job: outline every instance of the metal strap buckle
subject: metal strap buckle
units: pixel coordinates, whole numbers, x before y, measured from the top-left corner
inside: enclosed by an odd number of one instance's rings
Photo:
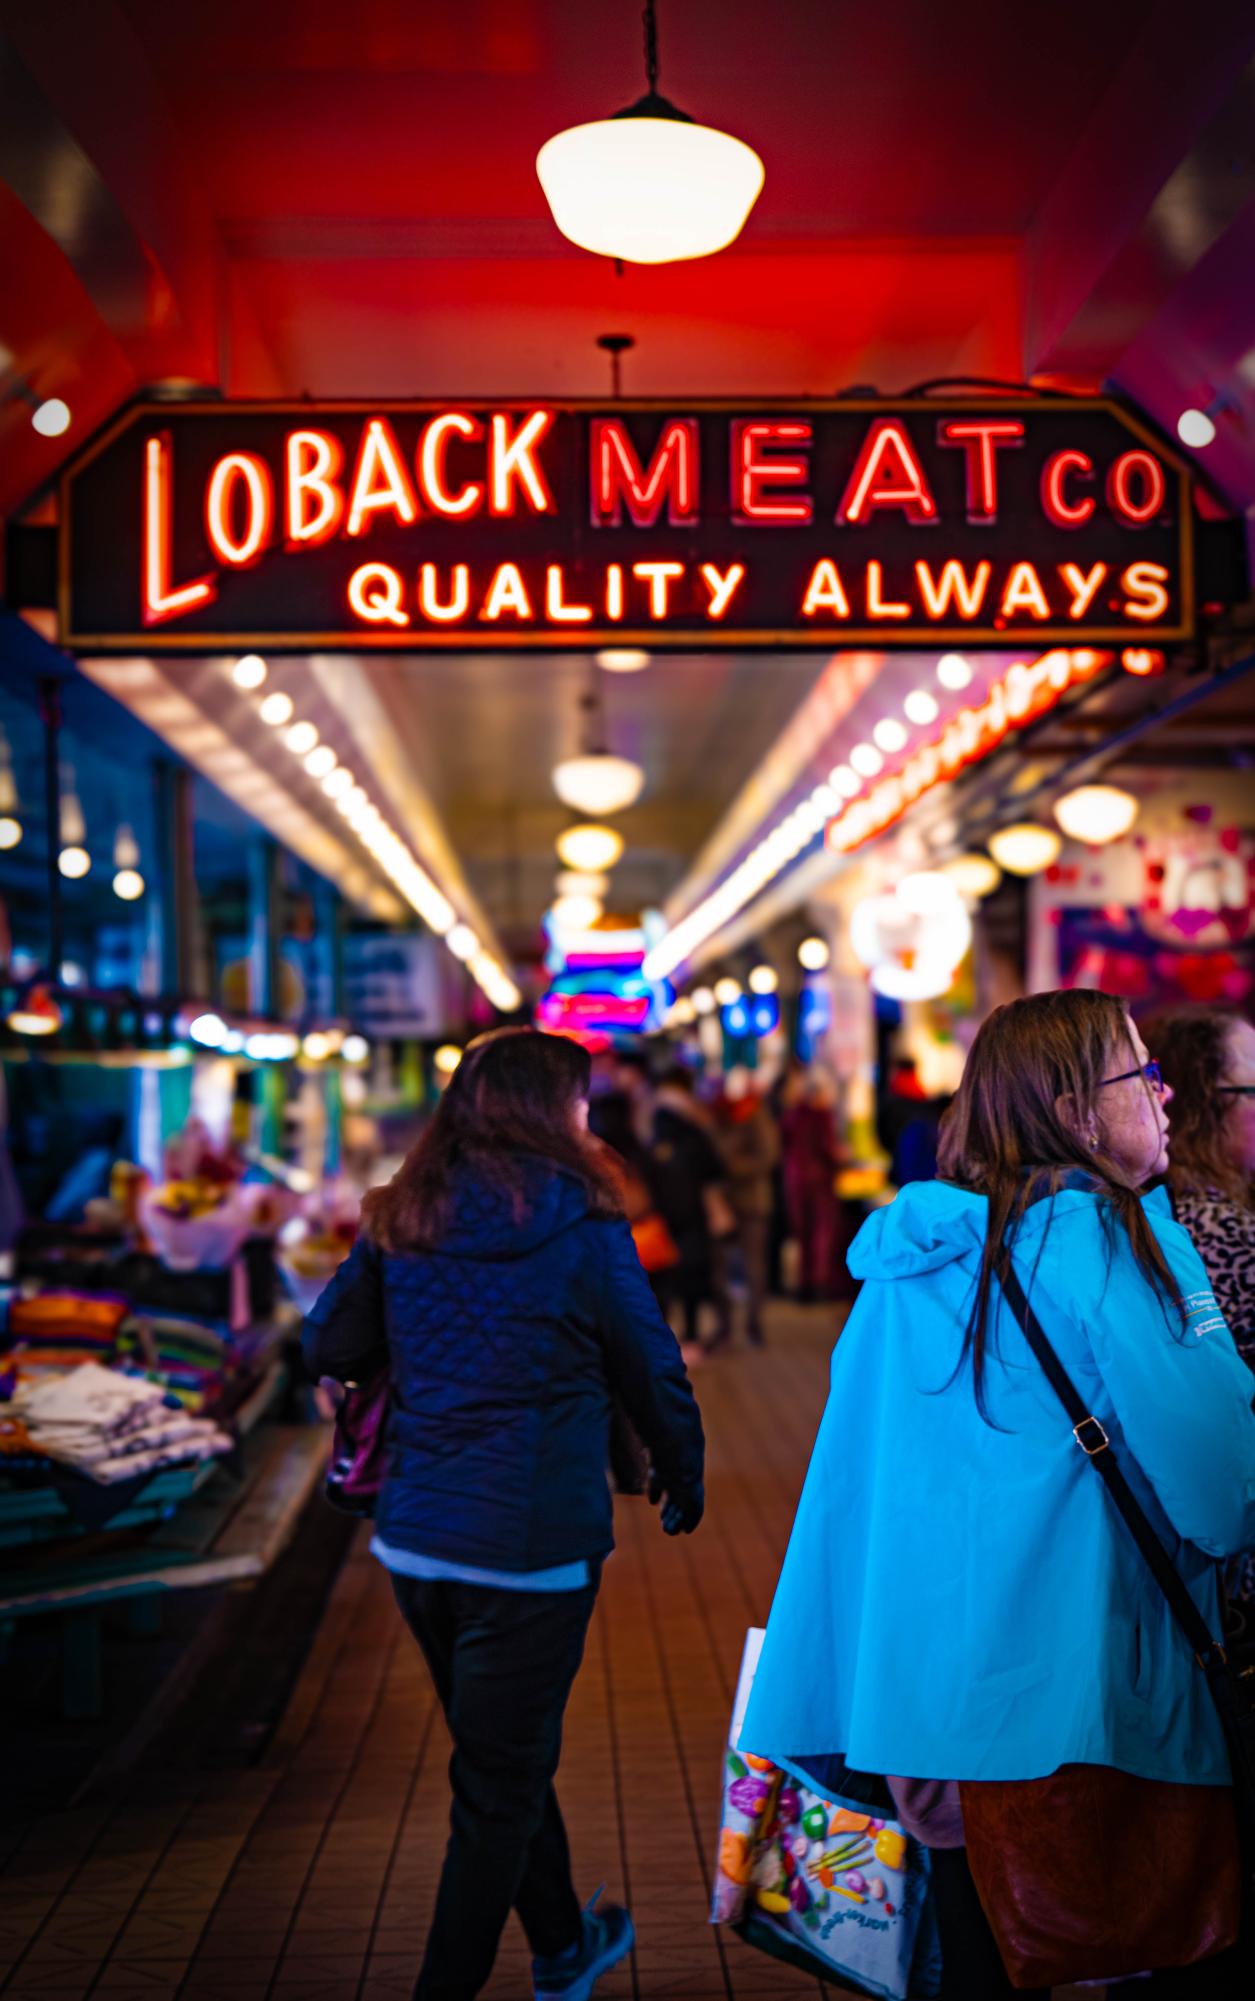
[[[1093,1457],[1109,1448],[1109,1438],[1102,1424],[1096,1417],[1088,1416],[1073,1427],[1074,1437],[1087,1456]],[[1097,1442],[1090,1442],[1081,1434],[1090,1426],[1097,1435]]]

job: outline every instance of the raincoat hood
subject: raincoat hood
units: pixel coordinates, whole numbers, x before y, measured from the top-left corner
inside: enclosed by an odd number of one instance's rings
[[[589,1197],[579,1180],[536,1156],[522,1162],[522,1185],[513,1190],[472,1171],[457,1173],[453,1178],[448,1225],[433,1254],[438,1256],[509,1261],[523,1258],[589,1216]]]
[[[979,1259],[984,1246],[988,1212],[987,1198],[941,1180],[907,1184],[890,1204],[873,1212],[856,1235],[846,1260],[856,1280],[907,1278],[938,1270],[963,1259]],[[1015,1231],[1017,1245],[1034,1245],[1049,1226],[1077,1208],[1093,1208],[1102,1197],[1078,1175],[1075,1183],[1031,1205]],[[1159,1189],[1143,1198],[1143,1205],[1152,1216],[1171,1217],[1166,1191]]]

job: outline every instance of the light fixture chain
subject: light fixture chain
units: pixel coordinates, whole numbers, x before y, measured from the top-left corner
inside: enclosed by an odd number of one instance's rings
[[[648,88],[651,95],[656,93],[659,73],[656,12],[654,0],[646,0],[643,13],[645,66]]]

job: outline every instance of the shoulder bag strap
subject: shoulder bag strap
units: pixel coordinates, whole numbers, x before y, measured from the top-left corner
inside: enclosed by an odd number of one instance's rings
[[[1030,1305],[1019,1280],[1009,1262],[1001,1282],[1003,1294],[1016,1317],[1035,1356],[1071,1420],[1074,1437],[1105,1485],[1202,1667],[1209,1672],[1225,1662],[1224,1646],[1215,1639],[1121,1470],[1101,1422],[1090,1413]]]

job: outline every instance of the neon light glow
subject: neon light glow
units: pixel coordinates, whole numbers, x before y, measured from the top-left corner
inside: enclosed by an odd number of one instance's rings
[[[400,627],[409,626],[410,620],[403,607],[403,585],[399,573],[386,563],[373,562],[362,565],[353,573],[348,586],[348,603],[357,617],[370,624],[388,623]]]
[[[1078,565],[1070,564],[1060,565],[1060,574],[1072,593],[1072,602],[1069,608],[1069,616],[1075,619],[1081,618],[1092,602],[1108,573],[1108,566],[1101,562],[1093,565],[1088,573],[1083,572]]]
[[[456,435],[468,440],[476,440],[483,437],[483,426],[464,412],[448,412],[434,419],[425,427],[419,451],[418,470],[420,485],[425,499],[433,512],[452,517],[462,517],[478,512],[483,503],[483,486],[476,482],[466,482],[456,494],[450,492],[445,481],[445,455],[450,435]]]
[[[375,416],[366,425],[353,477],[347,524],[347,535],[355,538],[362,534],[368,521],[380,512],[392,514],[399,523],[410,526],[418,519],[418,502],[391,426],[385,418]]]
[[[546,570],[546,617],[555,624],[568,623],[587,623],[593,619],[594,613],[592,605],[566,604],[563,594],[563,571],[561,565],[549,564]]]
[[[496,622],[508,611],[520,619],[530,620],[533,614],[521,574],[516,565],[506,562],[498,567],[493,577],[480,617],[487,622]]]
[[[624,614],[624,579],[622,566],[616,562],[607,566],[605,598],[607,620],[621,621]],[[638,649],[609,650],[598,654],[598,665],[608,672],[630,672],[648,664],[649,656]],[[630,666],[623,663],[630,659],[634,664]]]
[[[819,610],[829,611],[834,617],[845,618],[850,617],[850,606],[834,561],[825,557],[816,564],[806,589],[801,609],[803,617],[812,619]]]
[[[632,523],[639,527],[652,527],[666,503],[668,520],[673,525],[695,522],[698,485],[698,428],[695,418],[677,418],[665,426],[646,470],[641,464],[628,429],[620,418],[593,419],[590,432],[590,466],[592,489],[592,516],[595,524],[620,524],[625,506]]]
[[[1091,494],[1069,502],[1065,483],[1073,473],[1079,478],[1092,479],[1094,472],[1093,460],[1085,452],[1077,450],[1062,450],[1052,455],[1043,469],[1040,493],[1043,510],[1054,525],[1065,528],[1079,527],[1089,520],[1095,512],[1097,502]]]
[[[1168,608],[1170,600],[1166,587],[1169,577],[1167,569],[1158,563],[1138,562],[1126,567],[1121,580],[1126,596],[1123,607],[1126,616],[1145,621],[1151,621],[1161,618]]]
[[[841,523],[856,524],[865,521],[872,510],[885,507],[900,507],[908,521],[920,523],[936,521],[938,511],[923,469],[904,426],[896,419],[883,419],[871,424],[835,518]]]
[[[786,497],[764,497],[764,488],[802,484],[809,476],[808,461],[801,451],[781,452],[779,447],[793,445],[809,449],[814,433],[809,422],[782,420],[737,420],[731,427],[732,488],[734,497],[734,520],[743,525],[755,523],[809,523],[813,518],[813,503],[809,493]]]
[[[553,412],[538,409],[527,417],[515,435],[511,437],[510,420],[508,414],[494,413],[491,420],[490,491],[490,510],[495,515],[502,516],[514,514],[514,490],[518,484],[535,513],[554,512],[553,498],[534,452],[553,424]]]
[[[868,616],[874,619],[897,618],[910,618],[911,608],[908,603],[898,600],[884,600],[883,595],[883,570],[880,562],[872,558],[867,564],[866,577],[866,604]]]
[[[710,593],[710,602],[707,608],[708,617],[713,621],[721,620],[746,573],[744,564],[733,563],[724,574],[714,564],[706,563],[701,566],[701,576]]]
[[[917,583],[927,616],[939,620],[949,617],[952,603],[958,616],[966,620],[974,619],[979,615],[991,575],[992,565],[984,559],[976,565],[974,575],[969,577],[964,565],[954,558],[942,564],[940,578],[934,578],[931,566],[920,559],[914,566]]]
[[[1108,473],[1107,490],[1108,501],[1114,512],[1130,523],[1140,525],[1150,522],[1159,512],[1165,500],[1166,485],[1163,469],[1158,459],[1145,450],[1130,450],[1116,459]]]
[[[996,520],[998,511],[996,463],[997,447],[1015,447],[1023,444],[1026,427],[1022,421],[1006,419],[965,419],[942,422],[937,429],[940,444],[963,447],[966,452],[966,483],[967,517],[971,522]]]
[[[221,562],[229,566],[242,567],[254,562],[269,538],[272,518],[273,498],[269,469],[263,460],[249,453],[234,453],[222,458],[213,469],[206,491],[206,529],[210,543]],[[232,532],[232,510],[236,487],[242,481],[246,496],[244,533],[237,539]]]
[[[648,561],[633,564],[632,572],[635,577],[648,582],[650,589],[650,614],[653,619],[660,620],[667,618],[670,580],[684,576],[685,564],[678,562]]]
[[[286,473],[286,530],[289,546],[317,546],[329,540],[340,528],[345,510],[344,494],[338,482],[343,469],[343,451],[337,439],[328,433],[316,430],[297,430],[288,435],[285,445]]]
[[[153,626],[215,601],[218,586],[212,577],[204,577],[176,589],[171,582],[171,533],[170,444],[168,434],[149,436],[145,446],[142,619],[144,626]]]
[[[470,577],[469,566],[463,563],[452,565],[453,588],[451,597],[443,601],[439,598],[436,566],[430,562],[420,565],[419,588],[419,602],[421,611],[425,617],[439,623],[454,623],[466,618],[470,601]]]
[[[1014,565],[1003,592],[1000,608],[1003,617],[1010,617],[1014,612],[1022,610],[1040,620],[1049,620],[1050,607],[1035,566],[1030,562],[1022,562]]]

